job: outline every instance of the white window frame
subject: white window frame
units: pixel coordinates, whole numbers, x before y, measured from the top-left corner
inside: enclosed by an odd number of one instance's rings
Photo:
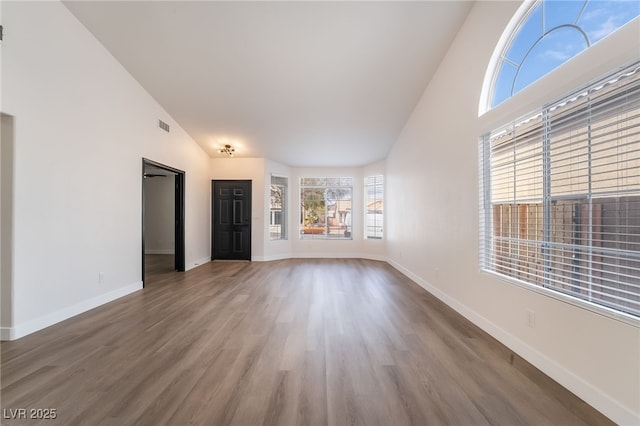
[[[364,182],[364,227],[364,234],[366,239],[376,239],[380,240],[384,238],[384,175],[380,174],[365,177]]]
[[[273,241],[278,240],[288,240],[288,217],[289,203],[288,186],[289,178],[284,176],[272,175],[270,181],[270,187],[269,231],[269,239]],[[280,194],[280,210],[274,209],[274,203],[273,196],[274,187],[279,188]],[[276,223],[278,211],[280,214],[280,224]]]
[[[299,182],[300,208],[299,222],[300,230],[300,239],[321,240],[352,240],[353,221],[353,177],[347,176],[337,177],[301,177]],[[311,208],[305,205],[304,190],[314,190],[318,192],[319,204]],[[343,194],[349,194],[351,198],[343,198]]]
[[[506,54],[511,47],[512,43],[518,36],[521,29],[526,23],[532,13],[540,3],[544,3],[544,0],[524,0],[505,28],[491,56],[484,78],[478,108],[479,117],[492,110],[501,107],[503,102],[493,106],[493,102],[497,80]],[[562,65],[550,71],[539,79],[543,80],[548,75],[557,71],[578,56],[584,56],[588,51],[592,50],[604,40],[614,37],[626,26],[633,32],[640,17],[636,16],[633,20],[622,25],[595,43],[591,44],[584,50],[576,55],[569,58]],[[610,43],[611,49],[601,50],[595,59],[606,63],[611,60],[617,61],[615,53],[621,46],[621,42]],[[637,58],[637,36],[632,43],[633,55]],[[538,81],[530,83],[531,87]],[[512,96],[519,95],[515,92]],[[527,90],[529,86],[522,89]],[[628,47],[625,42],[624,47]]]
[[[589,133],[585,138],[588,149],[588,163],[578,164],[578,170],[589,175],[588,189],[580,193],[559,195],[552,187],[555,181],[551,176],[559,166],[550,134],[553,130],[551,126],[557,118],[553,118],[554,111],[564,109],[568,110],[567,116],[572,117],[571,104],[580,105],[581,100],[595,92],[606,93],[607,87],[614,87],[622,79],[637,79],[640,73],[640,61],[614,74],[588,85],[584,88],[525,117],[483,136],[481,140],[480,159],[480,261],[481,269],[534,290],[636,325],[640,322],[640,307],[635,300],[637,294],[632,292],[628,299],[634,301],[628,306],[618,306],[617,302],[603,301],[610,295],[602,293],[602,285],[594,291],[591,287],[586,290],[577,287],[558,285],[558,268],[554,266],[550,253],[559,249],[558,241],[551,235],[553,231],[552,208],[554,202],[581,199],[587,200],[588,224],[588,239],[593,239],[593,217],[591,202],[599,197],[616,197],[640,196],[640,191],[637,185],[623,184],[622,188],[609,189],[605,191],[594,189],[598,186],[597,175],[602,173],[602,169],[592,172],[592,153],[603,147],[592,146],[591,123]],[[534,189],[528,181],[518,187],[517,171],[519,162],[523,170],[533,170],[532,163],[515,154],[518,141],[514,143],[513,185],[510,190],[514,192],[511,202],[512,206],[540,203],[540,210],[543,220],[540,238],[521,239],[518,232],[511,232],[509,238],[497,240],[494,219],[495,201],[505,196],[492,190],[492,179],[499,179],[497,162],[492,164],[496,151],[495,141],[505,132],[517,133],[519,128],[525,128],[537,120],[540,124],[540,156],[542,176],[528,176],[539,181]],[[563,249],[592,252],[596,250],[601,258],[595,261],[593,255],[587,254],[588,268],[579,269],[578,282],[590,285],[594,277],[592,264],[597,263],[603,264],[602,255],[614,262],[619,261],[630,266],[620,273],[623,281],[628,280],[631,284],[612,281],[613,288],[606,290],[616,294],[616,284],[625,289],[636,287],[636,292],[640,292],[633,280],[634,274],[640,274],[636,262],[640,262],[640,248],[632,242],[625,250],[609,250],[594,249],[590,240],[589,245],[564,245]],[[630,136],[625,136],[624,145],[631,145],[632,156],[640,152],[640,119],[637,115],[621,124],[630,127]],[[527,257],[532,252],[542,254],[541,258],[542,266],[533,273],[524,273],[513,253],[525,253]],[[633,108],[637,108],[637,100],[640,83],[636,80],[629,92],[615,96],[614,103],[619,97],[622,101],[633,96]],[[640,175],[625,163],[623,168],[625,173],[637,173],[630,178],[640,180]],[[514,212],[512,217],[513,227],[518,227],[518,212]],[[503,250],[499,244],[512,244],[516,249]],[[576,156],[570,151],[574,146],[564,148],[569,155]],[[528,158],[535,158],[531,151],[527,151]],[[506,257],[495,256],[506,252],[510,254]],[[511,262],[501,264],[501,260],[506,259]],[[637,157],[633,157],[631,161],[637,161]],[[504,222],[499,221],[502,228]],[[568,125],[563,120],[562,125]],[[601,281],[601,275],[596,278]],[[621,305],[627,302],[621,300]]]

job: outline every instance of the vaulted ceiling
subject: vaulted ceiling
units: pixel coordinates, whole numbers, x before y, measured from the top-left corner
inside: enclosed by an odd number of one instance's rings
[[[395,141],[471,8],[471,1],[424,1],[420,2],[382,1],[329,2],[161,1],[66,1],[65,5],[210,156],[217,157],[220,146],[228,142],[235,147],[237,157],[265,157],[291,166],[310,167],[362,166],[384,159]]]

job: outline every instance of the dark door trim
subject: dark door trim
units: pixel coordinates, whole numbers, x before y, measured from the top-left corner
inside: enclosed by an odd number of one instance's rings
[[[185,271],[185,172],[181,170],[142,157],[142,172],[141,176],[142,194],[142,253],[141,278],[144,288],[145,278],[145,236],[144,232],[145,226],[144,222],[145,212],[145,187],[144,182],[145,166],[152,166],[175,174],[175,208],[174,221],[175,225],[174,229],[175,235],[175,253],[174,255],[176,271]]]

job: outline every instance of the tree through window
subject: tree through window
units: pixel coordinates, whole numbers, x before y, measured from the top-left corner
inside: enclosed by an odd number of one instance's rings
[[[308,178],[302,177],[300,181],[300,239],[352,239],[352,225],[351,221],[352,211],[352,197],[353,179],[349,177],[330,177]]]

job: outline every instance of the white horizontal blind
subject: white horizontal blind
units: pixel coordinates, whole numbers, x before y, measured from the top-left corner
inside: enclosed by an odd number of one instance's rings
[[[384,198],[384,175],[374,175],[365,177],[364,185],[365,189],[365,237],[368,239],[383,239]]]
[[[483,137],[481,154],[481,263],[484,269],[640,317],[640,63],[635,65]]]

